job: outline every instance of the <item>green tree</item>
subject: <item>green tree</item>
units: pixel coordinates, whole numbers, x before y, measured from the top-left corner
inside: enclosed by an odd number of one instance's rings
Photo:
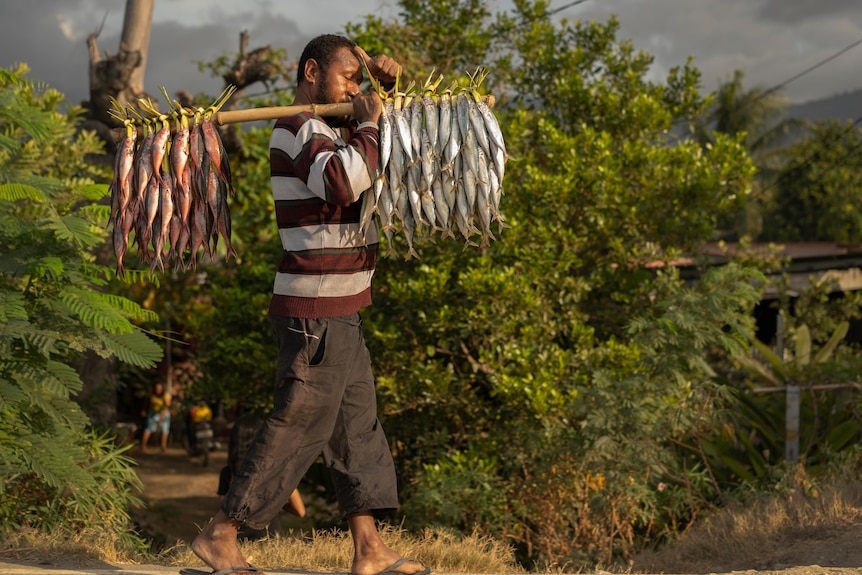
[[[378,267],[374,305],[366,314],[387,431],[394,442],[407,499],[405,513],[409,524],[439,522],[466,530],[476,526],[525,546],[526,560],[565,564],[630,552],[644,534],[654,537],[686,522],[717,496],[702,462],[681,455],[675,446],[702,426],[715,423],[711,410],[721,396],[707,358],[724,357],[751,337],[752,321],[748,314],[758,295],[749,283],[757,274],[741,266],[713,272],[688,287],[677,274],[644,265],[668,261],[710,237],[721,218],[738,211],[754,170],[741,135],[716,134],[710,146],[669,135],[676,124],[703,116],[708,104],[699,94],[699,73],[690,63],[671,71],[664,84],[646,80],[653,58],[616,37],[618,21],[603,23],[554,23],[546,2],[517,1],[514,16],[501,14],[492,23],[496,45],[483,54],[470,54],[488,66],[509,153],[502,209],[510,227],[484,252],[445,242],[423,247],[421,261],[384,260]],[[659,497],[654,486],[661,480],[672,486]],[[389,51],[411,53],[413,46],[400,44]],[[476,497],[490,487],[504,496]],[[695,493],[693,501],[678,494]]]
[[[778,242],[822,241],[856,242],[862,233],[862,212],[859,208],[858,196],[862,185],[862,132],[855,123],[833,122],[816,123],[808,137],[792,146],[789,151],[790,162],[771,181],[772,194],[764,215],[763,239]]]
[[[760,235],[763,225],[762,218],[763,206],[769,202],[771,189],[770,184],[787,162],[787,148],[793,138],[805,133],[809,126],[808,122],[784,116],[789,101],[779,90],[756,87],[746,89],[744,85],[744,72],[735,70],[732,78],[720,84],[706,118],[696,124],[696,132],[701,143],[711,143],[716,133],[733,136],[742,135],[745,146],[759,170],[752,181],[753,193],[749,195],[741,210],[730,219],[722,223],[720,233],[723,239],[736,239],[742,236],[756,238]]]
[[[26,79],[27,68],[0,70],[0,266],[0,502],[0,523],[5,531],[27,526],[44,529],[78,531],[81,527],[126,528],[131,492],[137,481],[129,460],[114,447],[112,440],[91,430],[87,418],[70,397],[82,387],[75,365],[85,351],[146,367],[152,366],[161,355],[160,347],[132,323],[153,319],[153,315],[129,300],[103,291],[112,272],[96,263],[92,251],[105,242],[109,207],[98,202],[106,197],[107,185],[93,183],[104,176],[85,162],[85,155],[98,152],[101,146],[92,134],[74,135],[79,110],[61,113],[62,94]]]

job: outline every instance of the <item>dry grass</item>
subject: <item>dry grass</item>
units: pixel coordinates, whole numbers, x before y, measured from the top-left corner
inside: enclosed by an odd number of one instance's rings
[[[176,566],[199,566],[203,565],[185,544],[180,544],[163,552],[156,557],[150,557],[123,546],[119,539],[103,533],[82,533],[70,538],[25,532],[6,540],[0,550],[0,558],[45,561],[81,566],[99,563],[130,564],[158,564]],[[386,544],[405,556],[414,557],[431,566],[436,573],[509,574],[520,574],[525,572],[516,562],[513,549],[504,543],[476,534],[468,536],[456,536],[447,532],[428,530],[417,536],[397,527],[382,526],[381,534]],[[319,572],[334,571],[349,572],[353,549],[349,533],[345,531],[319,531],[308,534],[298,534],[287,536],[274,536],[266,540],[244,543],[241,547],[251,563],[262,569],[290,569]]]
[[[825,483],[817,492],[807,492],[801,488],[783,497],[773,496],[722,510],[701,525],[684,534],[676,544],[656,552],[641,553],[625,571],[634,573],[707,573],[760,568],[764,565],[779,563],[798,563],[804,560],[804,553],[816,553],[811,544],[834,538],[847,533],[848,528],[857,528],[862,522],[862,482],[833,482]]]
[[[71,566],[85,566],[103,563],[124,564],[133,564],[146,563],[148,559],[138,547],[118,535],[101,531],[96,532],[85,530],[71,535],[59,532],[51,534],[25,529],[0,539],[0,558],[51,563],[62,563]]]
[[[407,557],[413,557],[429,565],[438,573],[511,574],[524,573],[515,560],[513,549],[504,543],[476,534],[468,536],[457,536],[441,531],[427,530],[418,536],[396,527],[384,526],[381,530],[381,536],[387,545]],[[242,548],[249,562],[262,569],[289,568],[308,571],[334,571],[349,572],[353,551],[350,534],[345,531],[317,531],[310,534],[300,534],[292,536],[276,536],[260,541],[243,543]],[[173,548],[164,554],[162,559],[171,565],[201,565],[199,561],[185,545]]]

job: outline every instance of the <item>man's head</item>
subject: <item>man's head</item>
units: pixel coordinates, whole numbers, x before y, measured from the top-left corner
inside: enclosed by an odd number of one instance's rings
[[[362,80],[362,63],[353,51],[356,46],[354,42],[342,36],[328,34],[316,37],[307,44],[299,60],[297,75],[297,90],[310,90],[312,102],[317,103],[332,103],[349,102],[359,91],[359,85]]]

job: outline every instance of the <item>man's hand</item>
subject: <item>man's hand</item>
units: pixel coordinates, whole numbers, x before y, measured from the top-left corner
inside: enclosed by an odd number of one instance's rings
[[[361,93],[354,97],[352,101],[353,105],[353,114],[358,122],[369,122],[378,123],[383,110],[383,106],[381,98],[377,93],[373,91],[369,93]]]
[[[371,58],[361,47],[357,46],[353,49],[354,54],[366,65],[371,76],[384,84],[393,84],[398,76],[401,72],[401,67],[395,60],[388,56],[382,54]]]

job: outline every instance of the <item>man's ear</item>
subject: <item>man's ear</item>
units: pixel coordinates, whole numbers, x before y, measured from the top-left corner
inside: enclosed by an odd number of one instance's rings
[[[306,61],[305,65],[305,69],[303,75],[305,81],[310,84],[314,84],[316,80],[316,76],[319,70],[319,66],[316,60],[311,58]]]

